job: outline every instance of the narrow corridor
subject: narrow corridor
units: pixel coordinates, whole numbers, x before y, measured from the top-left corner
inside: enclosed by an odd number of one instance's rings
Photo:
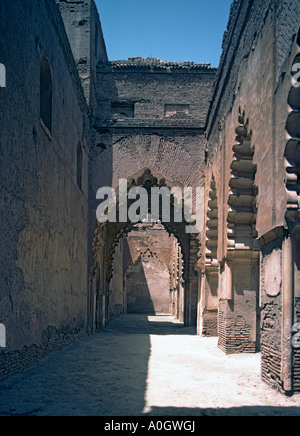
[[[300,415],[300,396],[287,398],[268,387],[260,380],[260,355],[245,355],[225,356],[217,347],[217,339],[196,337],[194,330],[185,327],[167,316],[128,315],[113,321],[110,326],[89,337],[84,338],[61,352],[52,355],[23,373],[13,377],[0,384],[0,416],[12,415],[41,416],[139,416],[143,415],[166,416],[247,415],[259,414],[282,415]]]

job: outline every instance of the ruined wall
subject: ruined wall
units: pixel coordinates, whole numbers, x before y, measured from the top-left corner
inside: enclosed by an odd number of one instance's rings
[[[63,19],[68,37],[79,75],[81,79],[84,92],[91,109],[96,110],[96,94],[95,90],[96,82],[96,66],[98,62],[103,62],[107,61],[107,53],[100,21],[96,5],[94,0],[55,0],[58,6]]]
[[[89,149],[87,107],[62,20],[55,2],[51,0],[34,1],[30,0],[2,0],[0,6],[0,24],[1,32],[0,57],[7,69],[7,88],[0,88],[1,157],[0,162],[1,184],[1,218],[0,237],[1,241],[0,278],[0,322],[6,326],[7,338],[7,348],[0,351],[0,379],[20,370],[63,345],[68,343],[84,333],[86,324],[87,278],[87,207],[88,155]],[[40,63],[43,56],[49,63],[52,79],[52,125],[50,131],[40,119]],[[79,143],[81,148],[81,165],[78,164]],[[79,167],[82,172],[79,177]]]

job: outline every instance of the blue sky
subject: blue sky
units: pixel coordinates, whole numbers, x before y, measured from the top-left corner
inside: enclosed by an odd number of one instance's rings
[[[214,66],[218,66],[221,53],[222,39],[228,22],[230,7],[232,0],[96,0],[99,12],[110,60],[123,59],[136,56],[149,57],[156,57],[164,60],[181,62],[187,60],[199,63],[203,62],[210,63]]]

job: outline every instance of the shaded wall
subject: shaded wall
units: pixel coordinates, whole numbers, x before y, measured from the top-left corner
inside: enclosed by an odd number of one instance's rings
[[[0,379],[25,367],[64,344],[69,343],[84,332],[86,324],[87,278],[87,190],[89,145],[87,107],[62,20],[55,2],[51,0],[35,2],[28,0],[17,1],[2,0],[0,6],[1,60],[7,67],[7,87],[0,89],[1,158],[0,167],[2,181],[1,198],[1,219],[0,236],[1,240],[0,269],[0,322],[6,326],[7,338],[7,348],[0,351]],[[47,57],[52,77],[52,126],[50,132],[40,120],[40,62],[42,57]],[[79,143],[82,148],[82,185],[78,185],[78,171],[77,152]]]
[[[127,270],[125,278],[126,293],[127,309],[127,313],[164,314],[170,314],[170,273],[166,264],[160,262],[158,257],[147,251],[136,263]]]

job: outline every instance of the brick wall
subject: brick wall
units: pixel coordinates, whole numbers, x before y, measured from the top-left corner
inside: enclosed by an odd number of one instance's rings
[[[165,107],[176,106],[178,113],[168,118],[176,122],[176,118],[198,120],[205,123],[209,105],[209,97],[211,93],[216,70],[207,66],[196,65],[188,68],[181,64],[173,63],[170,67],[166,68],[161,64],[153,68],[151,58],[143,68],[139,68],[139,64],[129,64],[125,61],[121,61],[99,64],[98,68],[99,100],[99,105],[97,117],[102,120],[108,120],[112,118],[119,118],[112,109],[112,105],[120,102],[134,105],[134,118],[140,120],[163,119],[166,115]],[[182,112],[178,105],[183,105]]]
[[[205,146],[204,129],[216,70],[206,65],[165,64],[157,60],[141,60],[119,61],[99,64],[97,72],[98,84],[98,109],[93,121],[94,133],[93,131],[94,145],[91,159],[90,172],[92,195],[102,186],[117,185],[119,178],[126,178],[145,167],[154,168],[169,179],[179,181],[187,186],[203,186],[203,174],[200,169],[205,159]],[[189,114],[182,112],[165,118],[165,104],[180,103],[189,106]],[[112,108],[118,105],[134,105],[133,117],[129,117],[122,112]]]
[[[43,340],[39,346],[33,345],[23,347],[21,350],[15,351],[0,349],[0,381],[1,381],[26,369],[52,353],[59,351],[86,335],[84,325],[80,328],[74,329],[67,327],[59,331],[54,328],[48,328],[43,334]]]
[[[281,343],[281,330],[282,314],[281,299],[279,298],[274,301],[266,297],[266,300],[264,304],[264,308],[262,312],[261,327],[261,353],[262,357],[261,364],[261,371],[262,377],[269,385],[282,389],[283,387],[281,379],[282,354]]]
[[[219,302],[218,323],[218,336],[219,340],[218,341],[218,345],[221,350],[226,353],[227,346],[227,342],[226,337],[227,337],[226,330],[226,308],[228,303],[227,300],[220,300]]]
[[[281,379],[282,365],[282,280],[281,275],[282,239],[278,238],[270,241],[262,247],[261,268],[261,346],[262,363],[261,370],[262,377],[267,383],[276,388],[283,389],[283,383]]]
[[[219,348],[227,354],[252,353],[256,353],[256,343],[251,338],[251,328],[242,316],[235,316],[233,310],[233,302],[225,300],[220,300],[219,313],[219,325],[218,329],[219,341]]]
[[[203,328],[202,335],[206,337],[217,337],[218,335],[218,311],[205,311],[203,317]]]

